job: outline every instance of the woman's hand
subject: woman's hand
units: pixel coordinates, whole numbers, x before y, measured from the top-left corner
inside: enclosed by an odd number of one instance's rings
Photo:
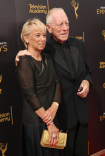
[[[48,109],[47,109],[44,114],[42,118],[43,122],[47,124],[48,126],[49,124],[50,123],[53,121],[52,116],[52,114],[50,110]]]
[[[50,108],[47,109],[43,117],[43,122],[45,122],[48,126],[50,122],[51,123],[55,117],[56,113],[58,109],[58,106],[53,102]]]
[[[58,142],[59,136],[59,130],[54,124],[53,122],[51,125],[47,126],[49,134],[49,142],[52,144],[50,145],[54,145]]]

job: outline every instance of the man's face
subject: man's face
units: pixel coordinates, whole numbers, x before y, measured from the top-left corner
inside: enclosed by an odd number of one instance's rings
[[[51,25],[50,23],[50,31],[48,32],[52,33],[52,35],[54,39],[62,44],[63,44],[63,42],[67,40],[69,35],[69,22],[67,17],[66,14],[60,11],[56,11],[58,12],[54,12],[52,16],[52,20],[53,18],[52,23]]]

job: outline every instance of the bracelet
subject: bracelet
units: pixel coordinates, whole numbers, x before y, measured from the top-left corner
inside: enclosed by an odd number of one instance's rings
[[[49,125],[53,124],[53,121],[49,124]]]
[[[59,103],[55,102],[52,103],[59,107]]]

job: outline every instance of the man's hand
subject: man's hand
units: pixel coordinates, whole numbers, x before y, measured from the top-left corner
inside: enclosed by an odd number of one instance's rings
[[[89,81],[85,80],[84,79],[81,83],[77,93],[77,95],[81,97],[82,98],[84,98],[88,95],[89,91]]]
[[[47,123],[48,124],[52,122],[55,117],[56,113],[58,109],[58,106],[53,103],[55,102],[53,102],[50,108],[47,109],[43,117],[43,122]]]
[[[19,57],[21,56],[28,55],[32,55],[26,50],[22,50],[21,52],[20,50],[16,56],[15,61],[16,67],[19,61]]]

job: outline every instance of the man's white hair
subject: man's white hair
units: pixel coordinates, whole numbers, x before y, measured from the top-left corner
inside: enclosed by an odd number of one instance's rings
[[[65,14],[66,14],[64,10],[65,9],[59,8],[55,8],[51,9],[48,13],[46,17],[46,24],[51,24],[53,21],[52,17],[53,13],[59,11],[64,13]]]

